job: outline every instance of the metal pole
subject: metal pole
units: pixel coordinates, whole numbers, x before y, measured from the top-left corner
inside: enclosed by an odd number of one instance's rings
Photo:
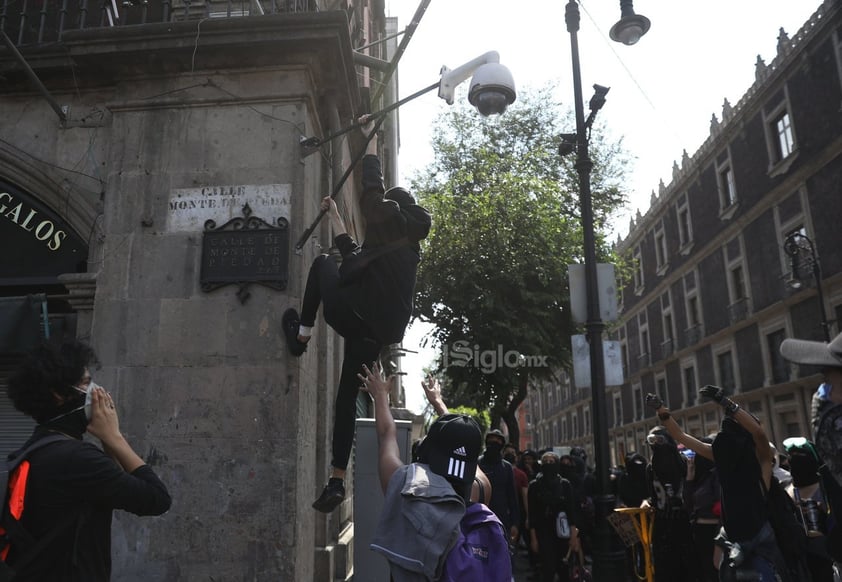
[[[601,582],[625,581],[626,577],[625,550],[607,519],[616,506],[615,497],[611,490],[609,467],[609,456],[604,359],[602,337],[605,326],[600,318],[595,241],[592,205],[590,176],[593,165],[589,155],[587,129],[585,121],[577,34],[580,20],[579,7],[576,0],[570,0],[567,5],[565,18],[571,42],[577,139],[577,158],[575,166],[578,171],[583,231],[587,308],[586,334],[589,344],[593,417],[593,430],[597,492],[595,499],[595,528],[593,578]]]

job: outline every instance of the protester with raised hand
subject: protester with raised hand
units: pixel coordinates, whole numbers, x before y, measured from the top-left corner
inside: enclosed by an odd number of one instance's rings
[[[776,582],[790,580],[784,560],[769,520],[767,496],[772,480],[772,461],[768,438],[762,425],[755,417],[725,395],[723,388],[707,385],[699,391],[701,397],[715,402],[722,407],[725,414],[719,432],[711,443],[706,443],[684,432],[656,394],[646,394],[646,404],[655,411],[672,438],[697,454],[714,462],[720,481],[722,496],[722,515],[723,527],[719,537],[725,550],[719,566],[721,580],[729,580],[728,576],[756,576],[760,582]]]

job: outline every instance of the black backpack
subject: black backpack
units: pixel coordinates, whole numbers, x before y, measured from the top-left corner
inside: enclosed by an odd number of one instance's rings
[[[64,434],[52,434],[38,439],[19,451],[10,455],[8,459],[0,463],[0,492],[2,492],[2,506],[0,510],[0,582],[8,582],[13,580],[15,576],[15,570],[6,563],[7,558],[10,548],[14,547],[17,556],[15,568],[19,570],[34,560],[44,548],[60,533],[78,517],[77,512],[72,512],[62,518],[48,534],[37,540],[32,537],[12,514],[9,505],[9,480],[16,470],[29,456],[32,452],[52,443],[69,439]]]

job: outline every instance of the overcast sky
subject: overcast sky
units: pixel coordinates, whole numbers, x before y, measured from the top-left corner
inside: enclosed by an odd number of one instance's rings
[[[620,16],[619,0],[586,0],[581,2],[581,25],[578,33],[584,100],[588,103],[594,82],[611,88],[599,117],[613,138],[621,137],[635,161],[628,177],[630,203],[618,221],[618,232],[626,234],[630,215],[648,210],[651,190],[657,191],[660,179],[670,184],[674,160],[681,164],[683,149],[692,157],[708,136],[712,113],[721,121],[723,100],[727,99],[735,107],[753,83],[758,54],[768,66],[776,57],[779,31],[782,26],[792,40],[821,4],[820,0],[708,0],[704,2],[635,0],[634,11],[651,19],[651,29],[636,45],[628,47],[611,41],[607,33]],[[498,50],[501,62],[510,69],[518,86],[539,86],[551,80],[559,84],[558,100],[572,108],[573,95],[570,39],[564,20],[565,0],[524,0],[506,3],[499,0],[432,0],[399,64],[400,97],[405,97],[437,81],[442,64],[453,69],[488,51]],[[432,161],[430,141],[433,119],[446,105],[433,91],[400,107],[401,148],[398,156],[403,181]],[[420,355],[403,358],[408,408],[422,409],[424,398],[420,388],[421,370],[435,356],[431,349]],[[398,17],[399,31],[408,25],[419,4],[414,0],[387,0],[387,15]],[[417,326],[408,332],[404,345],[414,350],[423,331]],[[470,83],[460,85],[463,99]]]

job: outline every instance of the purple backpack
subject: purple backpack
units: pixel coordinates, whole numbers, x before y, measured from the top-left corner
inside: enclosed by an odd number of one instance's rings
[[[512,582],[512,567],[507,538],[502,524],[495,514],[485,505],[481,503],[469,504],[460,523],[460,532],[456,543],[447,556],[439,582]]]

